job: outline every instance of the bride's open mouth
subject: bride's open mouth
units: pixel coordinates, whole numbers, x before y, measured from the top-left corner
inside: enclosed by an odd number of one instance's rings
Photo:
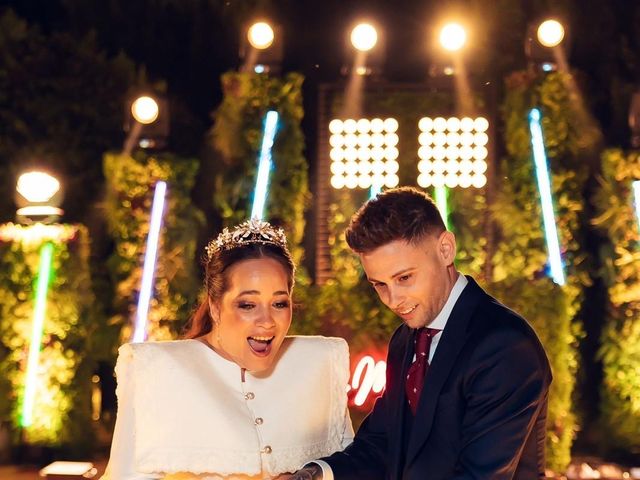
[[[272,346],[272,342],[276,336],[251,336],[247,337],[247,341],[253,353],[259,356],[267,356],[270,354]]]

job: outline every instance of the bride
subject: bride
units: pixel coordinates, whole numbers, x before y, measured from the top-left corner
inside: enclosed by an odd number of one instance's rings
[[[319,337],[286,337],[292,318],[292,292],[295,267],[288,249],[284,232],[258,220],[253,220],[224,231],[206,247],[205,284],[207,297],[193,316],[185,340],[126,344],[120,348],[116,369],[117,379],[118,413],[105,480],[185,479],[236,480],[285,478],[309,461],[341,450],[352,441],[353,432],[347,409],[346,388],[348,381],[348,347],[343,339]]]

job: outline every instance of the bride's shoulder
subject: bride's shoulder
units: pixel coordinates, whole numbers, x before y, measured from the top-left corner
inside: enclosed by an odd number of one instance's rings
[[[348,345],[345,339],[337,337],[329,337],[317,335],[316,336],[302,335],[295,335],[286,337],[285,343],[289,343],[293,347],[300,349],[334,350],[343,350],[348,352]]]
[[[151,341],[136,343],[127,343],[120,346],[118,350],[118,355],[120,359],[128,359],[153,356],[162,356],[166,354],[170,355],[175,354],[192,349],[197,342],[193,340],[175,340],[173,341]]]
[[[283,347],[286,356],[290,358],[300,358],[307,365],[312,361],[320,362],[327,361],[335,365],[347,365],[349,361],[349,348],[347,343],[343,338],[319,336],[291,336],[286,338]]]

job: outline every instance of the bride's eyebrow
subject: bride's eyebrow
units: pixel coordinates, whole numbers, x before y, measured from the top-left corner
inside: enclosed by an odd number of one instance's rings
[[[241,292],[236,296],[239,297],[245,295],[259,295],[260,293],[260,291],[256,290],[246,290]]]

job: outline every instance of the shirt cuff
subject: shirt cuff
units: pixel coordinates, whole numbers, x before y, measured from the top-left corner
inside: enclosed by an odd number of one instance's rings
[[[319,465],[322,471],[323,479],[324,480],[334,480],[334,477],[333,472],[329,464],[324,461],[320,460],[314,460],[313,462],[309,462],[303,466],[305,466],[305,467],[311,464],[315,464]]]

